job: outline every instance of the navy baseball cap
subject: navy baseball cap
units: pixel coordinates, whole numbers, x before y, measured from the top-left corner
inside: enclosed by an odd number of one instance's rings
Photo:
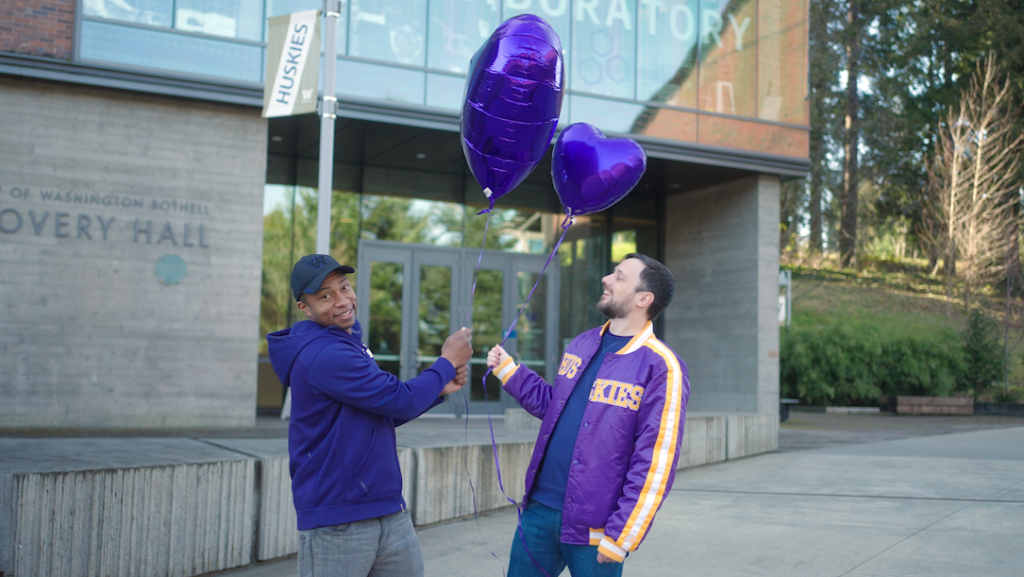
[[[319,290],[324,280],[331,272],[340,271],[345,274],[350,274],[356,272],[351,266],[341,265],[330,255],[311,254],[303,257],[294,265],[291,277],[291,286],[294,298],[298,301],[302,294],[313,294]]]

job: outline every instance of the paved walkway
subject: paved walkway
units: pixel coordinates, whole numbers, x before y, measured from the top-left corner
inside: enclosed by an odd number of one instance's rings
[[[1024,549],[1019,541],[1024,532],[1024,420],[998,417],[897,417],[886,415],[795,414],[780,430],[780,452],[681,472],[641,549],[628,557],[624,574],[639,576],[803,576],[884,577],[913,576],[958,577],[970,575],[1018,577],[1024,573]],[[428,577],[502,576],[516,522],[515,510],[508,509],[480,517],[419,530]],[[289,577],[296,574],[294,558],[223,574],[235,577]]]

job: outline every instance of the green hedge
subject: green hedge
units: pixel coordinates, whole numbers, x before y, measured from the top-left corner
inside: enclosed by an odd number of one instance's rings
[[[780,366],[781,392],[784,397],[798,398],[802,404],[845,406],[875,406],[880,395],[948,396],[960,387],[968,368],[962,335],[952,327],[885,317],[871,318],[852,318],[836,315],[794,318],[793,327],[780,329]]]

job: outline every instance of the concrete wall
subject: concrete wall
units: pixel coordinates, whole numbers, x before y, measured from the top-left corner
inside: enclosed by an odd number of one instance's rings
[[[97,575],[112,576],[192,576],[240,566],[252,562],[255,511],[255,460],[193,439],[57,439],[0,439],[0,573],[16,577]]]
[[[687,362],[691,385],[688,411],[771,414],[778,414],[778,358],[779,184],[776,176],[761,175],[754,177],[667,197],[666,262],[676,279],[677,291],[674,301],[665,312],[665,341]]]
[[[22,577],[41,575],[198,575],[297,553],[298,535],[291,490],[286,439],[163,439],[125,438],[45,439],[0,438],[0,574]],[[468,517],[476,510],[481,513],[510,505],[505,496],[518,501],[523,499],[525,473],[535,444],[532,440],[497,442],[504,494],[498,483],[490,442],[444,446],[398,447],[404,494],[415,525],[420,526]],[[678,465],[679,470],[777,450],[778,414],[766,415],[688,415]]]
[[[250,425],[254,423],[262,234],[262,201],[265,172],[267,126],[257,110],[131,93],[29,81],[0,77],[0,304],[0,398],[0,427],[225,426]],[[158,258],[184,263],[184,277],[174,285],[174,267],[161,267],[164,282],[156,275]]]

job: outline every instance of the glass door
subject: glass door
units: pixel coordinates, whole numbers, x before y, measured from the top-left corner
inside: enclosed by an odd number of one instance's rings
[[[358,318],[363,330],[363,339],[373,352],[380,366],[403,380],[409,380],[430,366],[440,356],[445,337],[465,325],[478,254],[477,250],[363,240],[360,244],[357,265]],[[470,383],[431,412],[455,414],[484,414],[490,405],[490,414],[502,414],[504,406],[515,406],[515,402],[505,398],[497,378],[489,374],[486,387],[482,384],[488,350],[503,339],[504,331],[512,322],[539,276],[547,257],[485,250],[477,279],[472,318],[474,354],[470,364]],[[511,355],[553,383],[558,352],[558,263],[552,263],[505,345]]]
[[[409,251],[399,247],[380,247],[372,252],[360,251],[357,260],[356,278],[357,316],[363,332],[363,342],[370,348],[380,368],[407,381],[413,373],[407,358],[410,350],[409,337],[412,327],[409,311],[414,288],[408,281],[412,268],[412,259]]]

